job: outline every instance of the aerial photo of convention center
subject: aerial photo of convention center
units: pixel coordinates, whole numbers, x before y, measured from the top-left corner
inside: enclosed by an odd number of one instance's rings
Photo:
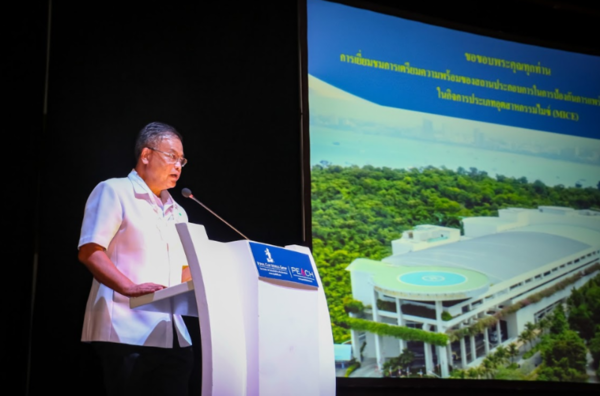
[[[380,368],[386,359],[398,356],[405,348],[409,348],[423,363],[427,372],[438,371],[441,377],[449,377],[450,368],[467,368],[477,365],[497,347],[515,341],[528,323],[535,323],[569,296],[572,288],[577,288],[596,275],[600,256],[600,212],[591,210],[577,210],[563,207],[541,206],[536,209],[509,208],[498,210],[498,217],[475,217],[463,219],[463,236],[459,229],[430,225],[421,225],[403,233],[400,239],[392,241],[392,255],[380,261],[358,258],[346,268],[351,273],[352,297],[370,308],[352,316],[374,322],[419,329],[442,334],[455,333],[503,310],[505,314],[492,326],[485,329],[481,334],[456,337],[445,346],[373,334],[369,331],[351,330],[352,353],[355,359],[374,358]],[[517,310],[505,309],[545,290],[557,290],[543,298],[537,299]],[[569,278],[577,280],[565,288],[551,288]]]

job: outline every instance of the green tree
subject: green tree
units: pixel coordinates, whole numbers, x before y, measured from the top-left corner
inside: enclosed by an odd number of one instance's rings
[[[560,334],[564,332],[569,328],[568,324],[562,304],[559,304],[554,310],[551,319],[550,330],[551,334],[556,335]]]
[[[391,372],[393,375],[402,369],[406,370],[414,360],[415,357],[413,352],[405,348],[400,355],[394,358],[388,359],[383,365],[382,370],[385,376],[389,376]]]
[[[586,303],[584,303],[570,309],[568,321],[571,328],[577,331],[583,338],[587,339],[591,339],[594,334],[594,329],[593,312],[591,311]]]
[[[568,363],[568,359],[564,358],[557,362],[552,366],[545,366],[540,369],[537,379],[541,381],[553,381],[576,382],[585,382],[588,378],[587,374],[576,370],[570,367]]]
[[[568,321],[570,328],[578,332],[584,339],[589,340],[594,337],[596,325],[600,325],[600,275],[592,279],[579,289],[573,290],[567,302],[569,309]]]
[[[586,362],[587,349],[583,340],[576,332],[568,329],[559,334],[554,334],[546,338],[541,347],[543,360],[543,365],[539,372],[538,379],[550,381],[587,381],[586,367],[587,361]]]
[[[530,347],[530,342],[533,340],[534,336],[533,332],[530,330],[526,329],[521,332],[521,333],[518,337],[518,339],[522,344],[527,346]]]
[[[549,316],[543,316],[545,317],[541,318],[537,324],[538,324],[538,328],[539,328],[542,335],[546,334],[546,333],[549,329],[551,325],[551,321]]]
[[[493,359],[492,355],[487,355],[483,360],[480,366],[481,370],[482,368],[483,376],[486,378],[492,378],[495,371],[497,367],[497,362]]]
[[[512,363],[519,354],[519,347],[514,343],[512,343],[508,345],[507,349],[507,353],[511,361]]]
[[[499,365],[503,365],[508,361],[509,357],[508,349],[502,345],[499,345],[496,349],[494,355],[498,360]]]
[[[594,365],[597,369],[600,368],[600,326],[599,324],[596,328],[595,336],[591,339],[588,345],[589,350],[594,360]]]

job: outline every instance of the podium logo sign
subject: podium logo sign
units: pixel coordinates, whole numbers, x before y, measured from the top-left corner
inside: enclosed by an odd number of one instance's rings
[[[271,256],[271,254],[268,248],[266,250],[265,248],[266,260],[269,263],[274,263],[274,261]]]
[[[317,287],[318,285],[314,271],[309,257],[305,254],[278,247],[253,242],[249,243],[258,272],[259,277],[266,278],[275,279]]]
[[[315,279],[314,273],[311,271],[296,267],[290,267],[293,276],[295,276],[308,279]]]

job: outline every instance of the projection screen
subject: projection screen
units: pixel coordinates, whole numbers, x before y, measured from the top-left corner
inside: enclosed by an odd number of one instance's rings
[[[327,295],[336,349],[337,376],[344,377],[426,377],[590,382],[589,370],[597,370],[600,353],[600,57],[497,39],[319,0],[307,0],[307,11],[310,162],[313,252]],[[585,360],[589,351],[595,362]]]

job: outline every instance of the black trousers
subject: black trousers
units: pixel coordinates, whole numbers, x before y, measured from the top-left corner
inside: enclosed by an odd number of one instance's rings
[[[103,342],[92,342],[93,347],[99,355],[103,370],[104,383],[107,396],[165,395],[174,396],[189,396],[190,376],[193,366],[193,352],[192,347],[180,347],[175,336],[175,344],[173,348],[162,348]]]

